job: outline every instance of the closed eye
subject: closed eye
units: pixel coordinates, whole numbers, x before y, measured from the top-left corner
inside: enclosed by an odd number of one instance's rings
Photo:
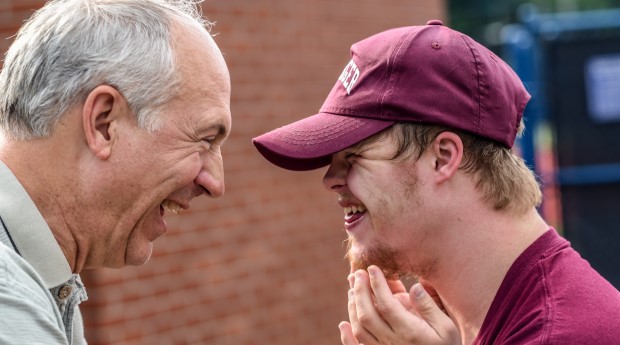
[[[345,160],[350,164],[354,162],[358,156],[356,153],[350,152],[345,155]]]

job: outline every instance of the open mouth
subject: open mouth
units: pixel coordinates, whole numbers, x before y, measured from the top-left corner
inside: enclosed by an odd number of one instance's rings
[[[163,218],[164,213],[166,212],[170,212],[174,214],[178,214],[181,210],[182,206],[175,202],[165,199],[160,205],[160,214]]]
[[[366,208],[362,205],[358,205],[354,206],[344,207],[344,212],[345,216],[344,219],[346,224],[352,224],[361,218],[366,212]]]

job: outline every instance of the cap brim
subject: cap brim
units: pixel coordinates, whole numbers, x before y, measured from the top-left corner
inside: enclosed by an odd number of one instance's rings
[[[330,164],[331,155],[357,143],[393,125],[395,121],[385,121],[365,118],[337,115],[326,113],[320,113],[268,132],[253,139],[253,143],[259,152],[270,162],[282,168],[297,171],[303,171],[317,169]]]

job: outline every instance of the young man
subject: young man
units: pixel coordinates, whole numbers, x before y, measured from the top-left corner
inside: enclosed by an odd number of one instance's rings
[[[536,212],[542,196],[534,175],[511,150],[517,134],[522,130],[522,113],[530,97],[514,72],[502,60],[469,37],[444,26],[440,21],[430,21],[424,26],[398,28],[375,35],[351,46],[351,58],[318,114],[261,135],[254,140],[255,147],[272,163],[290,170],[309,170],[329,165],[323,181],[325,188],[336,193],[344,212],[344,227],[349,237],[348,257],[352,268],[348,305],[350,321],[339,324],[343,344],[620,344],[620,293],[594,270]],[[397,278],[414,276],[420,281],[407,293]]]
[[[22,27],[6,56],[0,80],[0,344],[85,344],[78,304],[87,298],[78,274],[84,269],[144,264],[149,259],[155,239],[167,232],[163,213],[188,208],[192,199],[203,194],[216,198],[224,193],[224,177],[220,147],[231,127],[229,74],[221,53],[205,27],[193,0],[64,0],[49,2]]]

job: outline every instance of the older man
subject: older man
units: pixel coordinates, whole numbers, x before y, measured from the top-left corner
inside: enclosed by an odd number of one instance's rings
[[[0,307],[0,344],[85,344],[78,304],[87,298],[78,274],[84,269],[143,264],[150,258],[154,240],[166,232],[165,213],[189,208],[192,199],[203,194],[215,198],[224,194],[224,178],[220,147],[230,131],[230,78],[225,62],[192,1],[144,0],[65,0],[49,2],[24,24],[7,54],[0,77]]]
[[[352,46],[350,63],[346,66],[318,114],[254,138],[256,147],[272,163],[290,170],[309,170],[329,165],[323,181],[325,188],[335,193],[344,212],[344,227],[349,237],[348,257],[352,268],[348,305],[350,321],[339,324],[343,344],[620,344],[620,293],[594,270],[536,212],[542,196],[534,175],[511,149],[522,124],[522,113],[530,97],[513,71],[495,55],[465,35],[443,26],[440,21],[431,21],[424,26],[398,28],[374,35]],[[415,275],[420,281],[408,293],[396,278]]]

